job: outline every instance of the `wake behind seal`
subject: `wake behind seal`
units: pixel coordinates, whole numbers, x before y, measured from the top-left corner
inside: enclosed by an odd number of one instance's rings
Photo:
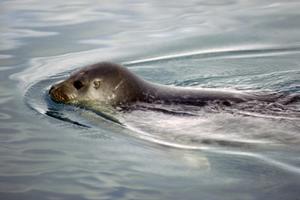
[[[49,92],[51,99],[59,103],[93,107],[94,104],[116,107],[129,107],[137,103],[166,104],[181,104],[199,106],[205,105],[209,102],[219,102],[226,106],[229,106],[234,103],[240,103],[250,101],[279,102],[285,104],[299,99],[299,95],[295,95],[291,97],[282,98],[277,95],[250,93],[238,91],[227,91],[215,89],[193,89],[189,88],[168,86],[152,83],[145,80],[131,72],[130,70],[120,65],[108,62],[102,62],[88,66],[70,75],[70,77],[63,81],[52,86]]]

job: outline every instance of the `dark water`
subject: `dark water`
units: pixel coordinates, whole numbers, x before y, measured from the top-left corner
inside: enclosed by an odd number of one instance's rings
[[[279,92],[287,94],[296,94],[300,92],[300,38],[300,1],[277,1],[273,0],[257,1],[153,1],[87,1],[0,1],[0,199],[6,200],[15,199],[195,199],[299,199],[300,193],[300,125],[299,121],[300,105],[296,103],[283,108],[279,106],[254,104],[228,110],[213,107],[193,111],[192,115],[173,115],[153,110],[141,110],[115,115],[125,126],[119,125],[91,111],[53,103],[46,95],[50,85],[67,77],[70,72],[91,63],[107,60],[123,64],[135,73],[150,81],[170,85],[180,86]]]

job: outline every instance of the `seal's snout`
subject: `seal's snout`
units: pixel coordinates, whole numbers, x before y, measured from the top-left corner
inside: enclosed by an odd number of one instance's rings
[[[52,100],[59,102],[66,103],[71,100],[71,96],[72,97],[75,95],[71,95],[73,91],[68,87],[64,84],[58,84],[60,85],[55,85],[51,86],[51,87],[48,92]]]

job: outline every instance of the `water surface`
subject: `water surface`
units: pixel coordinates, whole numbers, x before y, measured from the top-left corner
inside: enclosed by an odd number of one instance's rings
[[[300,195],[300,149],[299,102],[281,110],[277,107],[251,105],[248,109],[235,109],[227,110],[216,108],[193,110],[192,115],[176,115],[150,110],[139,110],[118,115],[124,126],[119,125],[93,112],[75,107],[56,104],[49,99],[47,91],[52,84],[66,78],[71,72],[91,63],[102,61],[111,61],[123,64],[136,74],[150,81],[173,86],[215,88],[233,90],[283,92],[287,94],[299,94],[300,82],[300,40],[299,1],[261,1],[226,0],[220,1],[151,1],[143,2],[131,0],[123,1],[48,1],[12,1],[0,2],[0,188],[0,199],[205,199],[297,199]]]

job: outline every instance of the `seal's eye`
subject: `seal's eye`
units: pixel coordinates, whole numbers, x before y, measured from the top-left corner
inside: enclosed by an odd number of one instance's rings
[[[74,81],[73,86],[74,84],[74,87],[78,90],[83,87],[83,83],[79,80],[75,80],[77,81]]]

